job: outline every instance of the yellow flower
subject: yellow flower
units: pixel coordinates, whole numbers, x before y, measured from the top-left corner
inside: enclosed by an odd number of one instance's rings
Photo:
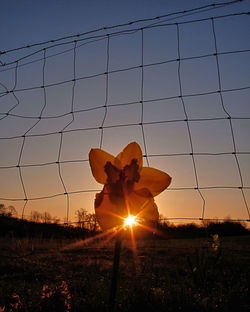
[[[122,225],[124,221],[129,215],[133,215],[145,221],[157,221],[159,217],[158,210],[153,198],[167,188],[171,181],[171,177],[167,174],[160,170],[148,167],[143,167],[143,158],[141,148],[135,141],[125,146],[124,150],[115,157],[112,155],[100,149],[90,149],[89,158],[92,173],[97,182],[105,185],[101,193],[96,194],[95,205],[95,210],[97,219],[102,229],[105,230]]]

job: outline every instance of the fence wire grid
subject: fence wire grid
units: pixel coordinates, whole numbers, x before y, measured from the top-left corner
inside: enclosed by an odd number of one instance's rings
[[[0,200],[4,203],[13,202],[18,205],[19,216],[28,217],[28,210],[46,210],[54,214],[65,215],[65,220],[68,224],[74,217],[74,212],[83,206],[92,211],[95,193],[100,192],[100,187],[91,176],[88,161],[89,148],[98,147],[116,155],[130,141],[137,141],[143,149],[145,165],[159,168],[169,173],[174,181],[159,201],[159,211],[169,220],[214,220],[215,216],[222,218],[228,215],[233,215],[232,221],[249,221],[250,179],[250,146],[249,142],[250,116],[249,100],[250,88],[249,66],[250,62],[249,23],[249,11],[194,19],[193,15],[212,10],[239,1],[232,1],[209,5],[184,11],[102,28],[83,33],[28,45],[10,50],[2,51],[0,55],[0,169],[1,179]]]

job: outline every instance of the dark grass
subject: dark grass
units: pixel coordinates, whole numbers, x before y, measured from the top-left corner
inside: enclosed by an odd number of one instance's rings
[[[120,262],[120,270],[116,302],[116,311],[250,311],[250,236],[227,237],[220,239],[220,245],[218,249],[213,249],[206,239],[141,240],[137,242],[137,256],[134,261],[130,241],[123,241]],[[18,309],[12,311],[67,311],[66,306],[62,309],[61,300],[64,295],[55,291],[64,280],[68,286],[70,311],[108,311],[109,292],[112,270],[113,252],[114,242],[99,248],[97,243],[65,249],[73,241],[54,239],[29,239],[1,238],[0,243],[1,248],[0,267],[0,307],[5,306],[7,312],[14,293],[19,296]],[[42,291],[45,284],[55,292],[44,306]]]

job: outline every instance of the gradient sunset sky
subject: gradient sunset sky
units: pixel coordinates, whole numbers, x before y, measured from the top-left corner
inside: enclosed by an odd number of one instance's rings
[[[250,15],[240,13],[250,12],[250,1],[246,0],[226,6],[207,7],[200,10],[113,28],[108,27],[223,2],[219,1],[152,0],[136,1],[105,0],[67,1],[22,1],[2,0],[1,4],[0,23],[1,51],[9,51],[0,55],[0,203],[15,206],[20,217],[26,202],[24,215],[28,217],[31,211],[47,212],[64,220],[68,209],[70,221],[75,221],[75,210],[82,208],[94,213],[94,194],[103,187],[92,178],[87,156],[91,148],[101,147],[109,153],[116,155],[130,142],[135,141],[140,144],[144,155],[144,164],[167,172],[173,178],[170,187],[156,198],[159,212],[167,218],[218,218],[249,219],[250,200]],[[103,28],[108,28],[85,35],[64,39],[55,43],[50,41]],[[14,51],[10,50],[28,45],[32,46]],[[49,41],[45,44],[31,45]]]

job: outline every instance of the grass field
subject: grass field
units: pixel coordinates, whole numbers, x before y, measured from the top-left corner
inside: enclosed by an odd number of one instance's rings
[[[215,245],[205,239],[137,240],[137,255],[133,253],[130,241],[123,241],[121,257],[116,311],[250,311],[250,236],[244,236],[220,238],[219,244]],[[0,311],[107,311],[112,267],[114,242],[103,245],[101,241],[95,241],[86,245],[65,240],[20,239],[12,238],[5,239],[1,238],[0,243],[1,248],[0,267]]]

